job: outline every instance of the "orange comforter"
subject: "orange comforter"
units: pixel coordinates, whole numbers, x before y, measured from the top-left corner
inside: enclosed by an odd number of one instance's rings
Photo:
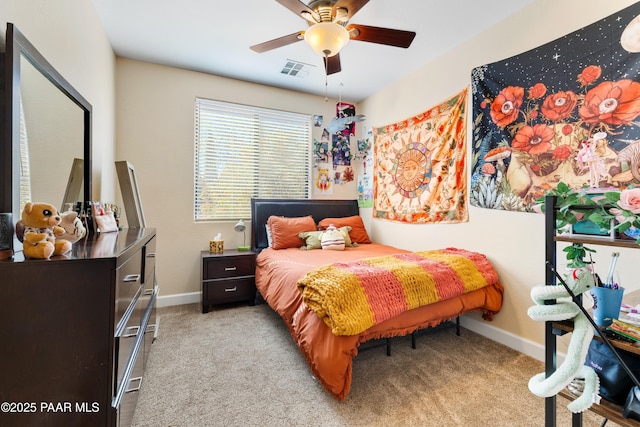
[[[256,280],[257,289],[268,304],[283,318],[294,340],[305,357],[313,373],[328,391],[338,399],[344,400],[350,390],[352,369],[352,358],[357,355],[359,343],[373,339],[405,335],[422,328],[434,326],[468,312],[481,311],[488,321],[501,309],[503,288],[498,282],[462,295],[410,310],[377,324],[357,335],[335,336],[322,319],[306,306],[296,284],[309,271],[321,265],[376,256],[410,252],[374,243],[338,251],[311,250],[306,252],[296,248],[276,250],[269,248],[263,250],[257,257]]]

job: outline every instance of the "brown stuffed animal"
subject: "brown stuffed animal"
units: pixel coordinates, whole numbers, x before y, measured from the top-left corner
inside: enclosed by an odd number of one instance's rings
[[[47,259],[54,255],[61,255],[71,250],[72,244],[68,240],[62,239],[56,239],[56,236],[64,235],[65,229],[59,226],[61,218],[57,210],[53,205],[45,203],[36,203],[28,202],[24,207],[21,218],[22,226],[24,227],[23,242],[23,252],[26,258]]]

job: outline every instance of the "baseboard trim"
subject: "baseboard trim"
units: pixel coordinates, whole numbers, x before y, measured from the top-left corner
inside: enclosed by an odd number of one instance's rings
[[[544,345],[528,340],[506,331],[497,328],[487,322],[474,319],[463,316],[461,318],[461,326],[506,346],[540,361],[544,361],[544,354],[545,352]],[[558,352],[558,362],[562,361],[565,355]]]
[[[201,292],[193,292],[189,293],[177,294],[163,296],[159,296],[158,299],[157,307],[164,307],[197,303],[201,302]]]

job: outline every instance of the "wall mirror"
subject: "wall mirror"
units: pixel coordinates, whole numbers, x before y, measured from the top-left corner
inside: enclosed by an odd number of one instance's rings
[[[7,23],[6,48],[3,58],[3,74],[4,96],[2,114],[4,127],[0,147],[1,159],[0,212],[13,212],[14,224],[19,218],[25,201],[45,202],[53,204],[61,211],[65,210],[65,202],[86,201],[91,200],[91,121],[92,106],[51,65],[13,24]],[[15,246],[21,245],[14,239]]]

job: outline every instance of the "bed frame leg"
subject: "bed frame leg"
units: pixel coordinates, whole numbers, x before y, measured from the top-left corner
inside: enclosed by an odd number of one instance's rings
[[[461,336],[460,316],[456,316],[456,334],[457,336]],[[416,349],[417,348],[416,343],[416,332],[418,331],[415,331],[411,333],[411,345],[412,349]]]
[[[391,340],[390,338],[386,338],[386,352],[387,356],[391,356]]]

